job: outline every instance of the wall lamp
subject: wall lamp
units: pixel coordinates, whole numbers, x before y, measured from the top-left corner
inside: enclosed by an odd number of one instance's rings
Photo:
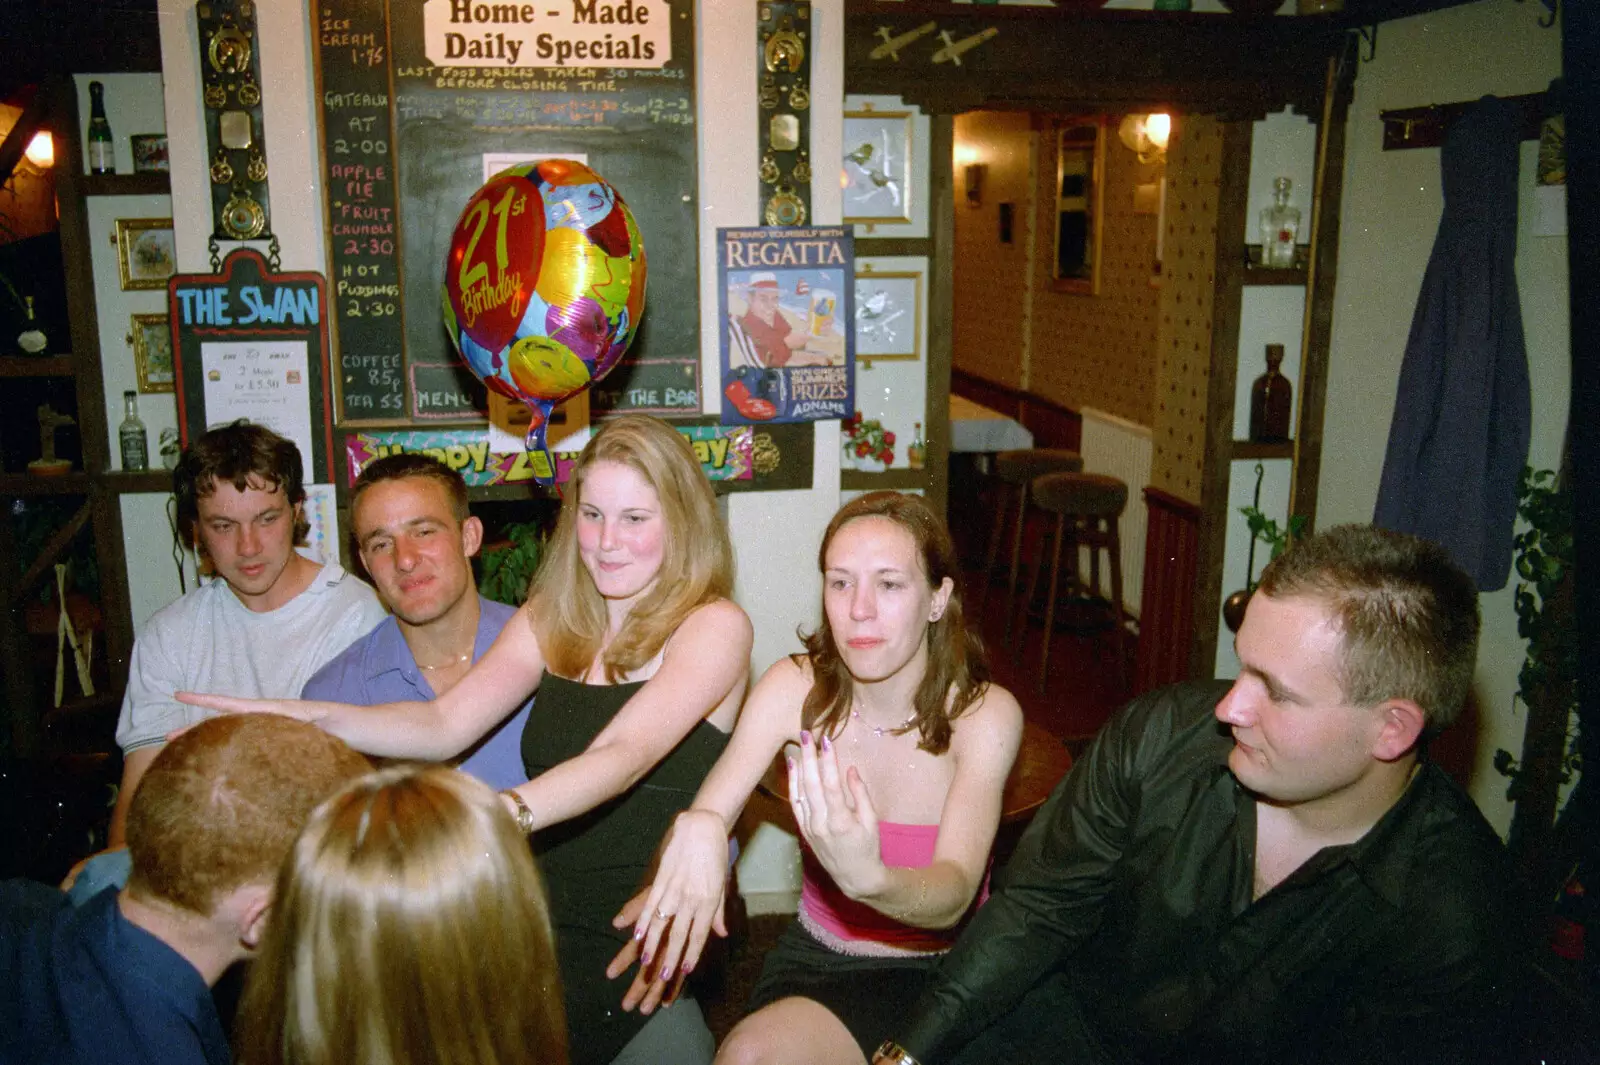
[[[29,162],[40,169],[47,169],[53,166],[55,159],[53,141],[49,131],[42,130],[35,133],[24,153]]]
[[[1129,114],[1121,120],[1118,132],[1120,140],[1137,155],[1139,162],[1146,164],[1164,159],[1171,132],[1172,123],[1171,116],[1165,113]]]
[[[981,206],[982,198],[982,187],[987,168],[986,164],[980,163],[972,163],[965,166],[965,190],[968,207],[976,208]]]

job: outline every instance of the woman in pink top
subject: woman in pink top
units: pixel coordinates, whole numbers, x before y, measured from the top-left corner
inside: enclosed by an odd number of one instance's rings
[[[776,753],[786,751],[791,805],[804,842],[804,886],[798,918],[768,957],[747,1015],[718,1050],[718,1063],[864,1063],[915,999],[924,976],[979,897],[1001,811],[1002,790],[1020,742],[1023,715],[1011,694],[991,684],[978,637],[966,629],[955,585],[956,557],[947,528],[920,497],[877,491],[845,504],[828,525],[819,556],[824,581],[822,625],[806,641],[807,653],[778,661],[754,687],[727,748],[704,782],[691,808],[678,815],[634,931],[652,984],[636,982],[626,1004],[650,1009],[666,987],[696,962],[712,928],[721,934],[730,827]]]

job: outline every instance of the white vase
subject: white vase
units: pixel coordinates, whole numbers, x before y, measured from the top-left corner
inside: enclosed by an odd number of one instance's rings
[[[864,458],[854,458],[854,467],[861,471],[871,473],[881,473],[886,471],[887,465],[875,457],[868,457]]]

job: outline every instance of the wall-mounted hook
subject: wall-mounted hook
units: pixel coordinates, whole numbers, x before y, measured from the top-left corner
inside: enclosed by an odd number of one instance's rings
[[[1559,12],[1560,0],[1539,0],[1549,13],[1548,18],[1540,18],[1538,23],[1541,28],[1549,28],[1553,27],[1558,17]],[[1519,4],[1525,0],[1518,0]]]
[[[1379,26],[1375,23],[1369,26],[1355,27],[1355,31],[1359,36],[1360,40],[1367,45],[1366,52],[1360,59],[1364,62],[1371,62],[1375,57]]]

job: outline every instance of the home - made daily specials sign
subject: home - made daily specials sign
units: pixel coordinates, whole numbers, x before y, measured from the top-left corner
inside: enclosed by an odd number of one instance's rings
[[[620,190],[644,236],[651,283],[642,325],[625,360],[592,389],[592,411],[642,410],[663,414],[696,414],[700,411],[693,0],[542,0],[530,3],[448,0],[387,4],[382,0],[323,0],[317,3],[318,62],[338,390],[335,417],[342,423],[433,423],[483,419],[487,406],[484,388],[458,360],[440,321],[440,289],[450,234],[461,209],[483,182],[485,170],[541,157],[579,157]]]

